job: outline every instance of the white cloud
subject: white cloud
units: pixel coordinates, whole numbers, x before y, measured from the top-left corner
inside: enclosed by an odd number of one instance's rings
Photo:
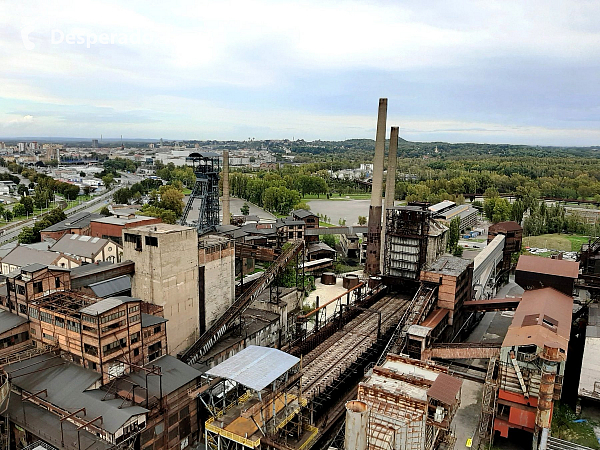
[[[347,80],[346,92],[330,94],[347,96],[347,105],[367,87],[349,82],[355,73],[372,73],[402,80],[380,93],[392,97],[413,97],[413,103],[426,98],[430,118],[419,118],[430,124],[487,122],[499,125],[490,132],[481,131],[485,126],[415,127],[415,133],[443,133],[452,136],[512,136],[519,139],[537,135],[543,118],[529,119],[539,112],[518,104],[519,114],[490,105],[489,117],[477,117],[481,112],[462,109],[454,116],[440,117],[434,89],[451,91],[460,77],[471,77],[456,97],[467,96],[470,83],[493,92],[499,85],[488,84],[488,70],[525,64],[533,74],[539,69],[540,60],[550,67],[574,68],[569,82],[576,86],[579,69],[595,65],[600,57],[600,26],[595,20],[600,14],[600,2],[529,1],[443,2],[304,1],[261,0],[185,1],[166,3],[99,1],[14,2],[0,2],[0,98],[23,103],[35,115],[35,103],[69,107],[108,107],[116,111],[144,109],[154,114],[166,129],[193,135],[198,124],[211,123],[207,137],[236,131],[236,126],[254,127],[277,134],[290,130],[324,138],[340,135],[338,124],[349,133],[370,128],[371,117],[356,120],[357,111],[348,109],[323,116],[321,104],[287,104],[285,100],[276,101],[278,95],[326,102],[329,87],[299,83],[324,77]],[[81,35],[117,34],[129,36],[138,33],[150,35],[152,43],[79,45],[50,43],[52,30]],[[589,111],[590,128],[569,132],[574,140],[594,139],[598,111]],[[35,126],[67,127],[60,120],[36,119]],[[559,125],[554,121],[541,126],[541,130],[567,130],[578,125]],[[229,91],[235,92],[237,105],[213,100]],[[30,52],[23,45],[21,29],[32,30],[28,37],[35,46]],[[420,91],[407,92],[406,80],[421,82]],[[157,128],[138,126],[139,133],[150,133]],[[244,98],[258,99],[253,110]],[[514,124],[523,119],[518,130],[501,123]],[[568,131],[547,132],[549,138]],[[0,102],[0,113],[9,111]],[[191,106],[182,115],[182,104]],[[563,114],[557,102],[556,116]],[[347,120],[354,125],[343,128]],[[463,120],[470,114],[475,120]]]

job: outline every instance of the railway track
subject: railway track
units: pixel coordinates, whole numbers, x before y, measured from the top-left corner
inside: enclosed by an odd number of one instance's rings
[[[348,323],[344,328],[331,336],[316,349],[303,357],[303,396],[310,400],[331,383],[365,351],[377,340],[378,315],[363,313]],[[391,326],[395,326],[400,319],[410,303],[410,299],[399,298],[392,296],[385,296],[369,309],[382,313],[381,326],[382,333]]]

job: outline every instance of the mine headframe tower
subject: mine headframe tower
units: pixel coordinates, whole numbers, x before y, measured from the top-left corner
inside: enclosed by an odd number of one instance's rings
[[[193,152],[186,159],[187,163],[192,165],[196,178],[196,180],[180,221],[181,225],[196,226],[199,236],[215,229],[220,224],[219,213],[219,182],[220,162],[218,154],[210,152]],[[198,219],[194,222],[188,224],[187,219],[189,213],[196,199],[200,200]]]

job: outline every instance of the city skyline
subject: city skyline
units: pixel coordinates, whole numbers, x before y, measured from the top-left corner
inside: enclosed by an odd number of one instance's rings
[[[398,5],[391,2],[307,2],[300,5],[289,2],[179,2],[175,5],[112,2],[52,3],[33,2],[26,4],[11,1],[0,4],[0,86],[0,137],[50,137],[105,138],[202,140],[287,139],[332,140],[375,137],[376,98],[390,98],[389,122],[400,126],[400,136],[411,141],[432,141],[591,146],[600,142],[598,76],[600,26],[595,21],[600,5],[580,2],[486,2],[480,5],[469,2],[437,3],[433,9],[416,3]]]

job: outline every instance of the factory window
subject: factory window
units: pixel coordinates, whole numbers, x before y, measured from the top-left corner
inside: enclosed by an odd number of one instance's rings
[[[189,405],[188,405],[184,407],[179,411],[179,420],[183,420],[185,417],[189,416]]]
[[[113,342],[107,345],[103,346],[103,355],[107,355],[119,350],[121,348],[122,348],[126,347],[127,343],[126,342],[126,337],[121,339]]]
[[[55,277],[55,288],[60,288],[61,283],[60,278],[61,277]]]
[[[46,334],[47,333],[42,333],[43,337],[44,338],[50,340],[55,340],[54,336]]]
[[[25,295],[25,287],[21,285],[18,285],[16,286],[17,290],[17,294],[21,295]]]
[[[140,235],[136,235],[127,233],[124,234],[125,242],[134,243],[135,245],[135,250],[140,251],[142,250],[142,240]]]
[[[158,239],[155,237],[149,236],[145,236],[145,244],[148,245],[156,247],[158,247]]]
[[[157,334],[161,332],[161,325],[157,325],[159,326],[154,327],[154,334]]]
[[[176,439],[178,438],[179,432],[178,427],[175,427],[174,429],[169,432],[169,441]]]
[[[81,331],[80,327],[80,323],[67,319],[67,326],[66,328],[71,331],[79,332]]]
[[[122,321],[115,322],[109,325],[102,327],[101,330],[102,333],[108,332],[122,327],[125,325],[125,321],[124,320],[120,320]]]
[[[34,294],[37,294],[43,292],[43,288],[42,283],[41,281],[37,282],[34,282],[33,285],[33,290]]]
[[[155,430],[155,435],[158,436],[163,433],[164,429],[164,423],[160,423],[155,426],[154,432]]]
[[[41,311],[40,314],[40,320],[52,324],[53,322],[53,316],[47,312]]]
[[[139,348],[135,348],[133,352],[134,356],[139,356]]]
[[[555,331],[558,324],[558,323],[556,320],[546,315],[544,315],[543,320],[543,325]]]
[[[119,310],[121,311],[118,311],[109,315],[105,316],[101,318],[101,323],[105,323],[124,316],[125,315],[125,311],[123,310]]]
[[[92,332],[92,333],[96,332],[96,329],[92,327],[85,325],[83,325],[83,330],[85,331]]]
[[[27,308],[26,305],[22,304],[19,304],[19,310],[21,314],[25,314],[26,316],[27,312]]]
[[[169,428],[175,424],[176,424],[178,420],[178,416],[176,412],[175,414],[172,414],[169,418]]]
[[[133,333],[130,337],[131,344],[137,343],[139,340],[140,336],[140,332]]]
[[[98,356],[98,351],[97,347],[87,344],[84,343],[84,352],[90,355],[94,356]]]
[[[133,306],[129,308],[129,313],[131,313],[135,312],[139,310],[139,305],[135,305],[137,306]]]
[[[130,317],[130,322],[138,322],[140,320],[140,316],[141,315],[137,314]]]
[[[84,321],[95,324],[97,323],[97,319],[94,317],[92,317],[84,315],[82,317],[82,321]]]
[[[56,316],[55,318],[55,322],[56,326],[63,328],[65,327],[65,323],[64,318],[63,318]]]

